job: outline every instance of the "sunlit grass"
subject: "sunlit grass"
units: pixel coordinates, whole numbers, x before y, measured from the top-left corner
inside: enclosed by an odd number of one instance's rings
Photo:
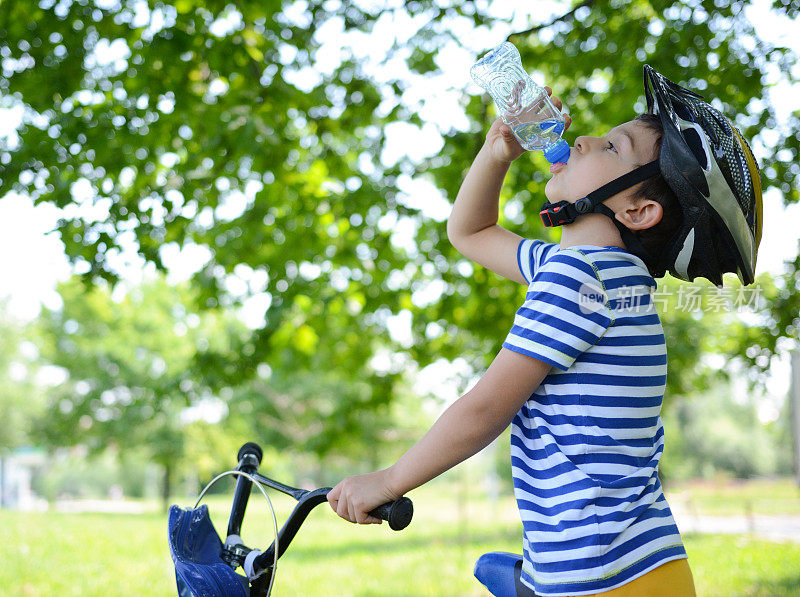
[[[763,514],[790,514],[800,516],[800,488],[792,478],[775,479],[695,481],[671,484],[666,486],[667,494],[676,500],[680,499],[698,513],[710,515],[742,515],[752,512]]]

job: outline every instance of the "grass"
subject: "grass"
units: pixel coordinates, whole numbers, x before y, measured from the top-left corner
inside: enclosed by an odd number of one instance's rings
[[[750,511],[760,514],[783,514],[800,515],[800,489],[792,477],[778,479],[757,479],[744,481],[735,479],[712,481],[697,481],[669,484],[665,488],[668,497],[676,501],[681,500],[698,513],[710,515],[742,515]]]
[[[493,504],[474,493],[467,499],[459,484],[430,484],[410,494],[417,508],[412,526],[395,534],[385,525],[355,526],[340,520],[324,504],[313,512],[279,565],[274,592],[276,596],[332,595],[343,596],[486,596],[472,574],[473,563],[484,552],[497,550],[520,551],[519,523],[513,499],[505,496]],[[4,595],[124,595],[175,596],[174,574],[166,541],[166,516],[155,512],[138,515],[107,514],[25,513],[0,510],[0,526],[3,530],[0,546],[0,586]],[[742,536],[687,535],[684,539],[700,597],[767,597],[800,596],[800,545],[771,543]],[[245,519],[243,538],[250,545],[263,545],[272,539],[271,522],[260,494],[254,493]],[[216,529],[225,529],[229,497],[207,499]],[[270,493],[278,511],[279,525],[292,506],[292,500]]]
[[[772,543],[734,535],[686,535],[684,541],[695,581],[698,597],[795,597],[800,595],[800,544]]]

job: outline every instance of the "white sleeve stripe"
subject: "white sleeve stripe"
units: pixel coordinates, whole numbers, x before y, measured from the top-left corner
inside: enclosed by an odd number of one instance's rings
[[[519,242],[517,253],[517,260],[519,269],[524,279],[530,284],[531,280],[530,264],[530,260],[523,261],[522,256],[523,247],[527,244],[531,244],[530,243],[529,239],[524,239]]]

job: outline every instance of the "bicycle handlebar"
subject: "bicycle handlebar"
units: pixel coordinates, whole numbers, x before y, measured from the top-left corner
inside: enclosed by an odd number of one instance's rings
[[[257,444],[249,442],[241,447],[237,455],[239,462],[237,470],[244,470],[260,483],[293,497],[298,502],[278,534],[278,559],[282,556],[312,509],[327,500],[327,495],[332,488],[326,487],[308,491],[292,487],[263,476],[256,471],[261,462],[263,452]],[[381,505],[368,514],[388,522],[391,529],[397,531],[406,528],[411,522],[413,515],[413,503],[408,497],[402,497],[396,501]],[[241,477],[237,480],[237,484],[228,527],[230,534],[238,535],[252,483],[248,480]],[[255,577],[272,566],[275,558],[274,542],[267,550],[256,555],[248,562],[252,567],[247,576]],[[232,563],[237,560],[240,565],[242,554],[228,553],[222,557]]]
[[[395,531],[401,530],[407,527],[410,523],[413,516],[413,504],[409,498],[405,497],[401,497],[396,501],[381,505],[369,513],[370,515],[388,522],[391,529]]]

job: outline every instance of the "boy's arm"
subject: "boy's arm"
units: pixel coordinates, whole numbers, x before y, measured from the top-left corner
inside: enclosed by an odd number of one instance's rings
[[[425,436],[390,468],[390,487],[397,495],[402,495],[432,479],[483,449],[505,430],[522,406],[539,386],[553,366],[502,347],[491,365],[476,385],[448,408]]]
[[[449,407],[425,435],[390,468],[370,474],[350,477],[338,484],[327,496],[331,506],[339,515],[352,522],[370,523],[381,522],[367,515],[373,508],[399,497],[432,479],[483,449],[505,429],[522,406],[539,386],[551,369],[551,365],[534,358],[502,348],[489,368],[477,384]]]
[[[501,188],[510,164],[525,152],[507,125],[498,117],[486,135],[486,141],[476,157],[459,191],[447,225],[448,238],[453,246],[465,256],[504,277],[528,286],[528,282],[521,274],[517,261],[517,250],[522,237],[507,230],[498,225],[498,203]],[[552,97],[553,104],[561,111],[563,105],[560,98]],[[571,118],[565,114],[565,129],[571,125]],[[546,92],[551,95],[551,87],[545,87]]]
[[[502,120],[497,119],[487,134],[486,141],[476,157],[461,186],[447,224],[448,239],[461,254],[502,276],[525,285],[529,284],[519,270],[517,262],[517,250],[522,237],[498,226],[498,203],[501,188],[511,162],[524,151]]]

